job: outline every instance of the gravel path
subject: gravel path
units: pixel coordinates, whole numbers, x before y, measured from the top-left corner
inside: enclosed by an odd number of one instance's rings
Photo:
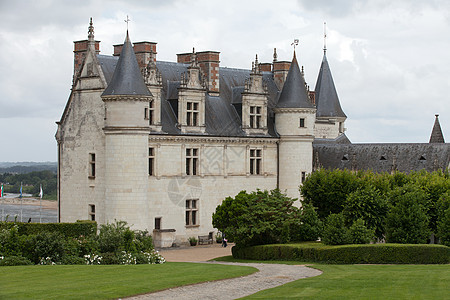
[[[297,265],[266,264],[256,263],[237,263],[215,262],[204,262],[207,263],[214,263],[235,265],[250,266],[259,269],[259,272],[247,276],[231,279],[208,282],[165,290],[158,292],[127,298],[128,299],[174,299],[178,298],[187,299],[234,299],[250,295],[259,291],[275,287],[293,281],[303,278],[311,277],[321,275],[321,271],[303,266]]]

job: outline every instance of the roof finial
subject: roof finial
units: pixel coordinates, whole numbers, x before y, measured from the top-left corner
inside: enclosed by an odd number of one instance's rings
[[[275,47],[274,49],[273,58],[273,62],[276,62],[277,60],[277,52]]]
[[[130,21],[131,21],[128,16],[127,14],[126,18],[127,19],[123,21],[127,23],[127,33],[128,31],[128,26]]]
[[[294,48],[294,54],[295,52],[295,48],[297,45],[298,47],[299,41],[299,39],[294,39],[293,43],[291,43],[291,47],[292,45]]]
[[[94,41],[94,30],[92,18],[91,16],[89,25],[88,30],[88,40],[90,41]]]
[[[326,22],[324,22],[324,46],[323,51],[324,49],[324,56],[326,53],[327,48],[326,45],[326,40],[327,36],[326,31]]]

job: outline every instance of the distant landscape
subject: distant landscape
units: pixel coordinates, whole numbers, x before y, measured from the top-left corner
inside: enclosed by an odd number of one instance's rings
[[[43,199],[52,200],[56,200],[57,178],[56,179],[57,163],[55,162],[0,162],[0,182],[4,184],[4,193],[20,193],[20,188],[22,184],[22,194],[31,194],[35,197],[39,197],[40,187],[42,185],[44,195]]]

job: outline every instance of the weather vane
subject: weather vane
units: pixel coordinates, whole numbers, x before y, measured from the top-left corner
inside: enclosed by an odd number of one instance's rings
[[[295,47],[299,44],[299,39],[294,39],[293,43],[291,43],[291,47],[292,45],[294,47],[294,51],[295,51]]]
[[[129,18],[127,14],[126,20],[123,21],[127,23],[127,32],[128,30],[128,25],[131,20]]]

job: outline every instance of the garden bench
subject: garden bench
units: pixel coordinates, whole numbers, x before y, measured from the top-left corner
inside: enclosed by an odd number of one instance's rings
[[[213,232],[209,232],[209,235],[206,235],[198,236],[198,243],[199,245],[204,244],[212,244],[213,242]]]

